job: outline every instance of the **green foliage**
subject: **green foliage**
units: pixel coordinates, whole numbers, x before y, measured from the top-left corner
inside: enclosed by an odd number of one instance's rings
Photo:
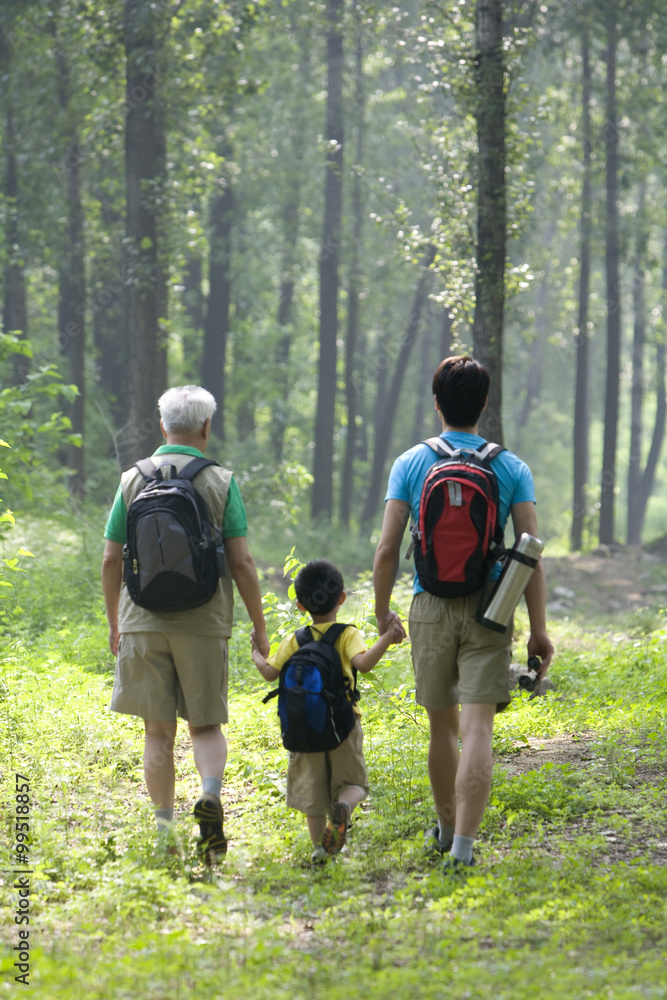
[[[183,859],[171,859],[158,851],[142,771],[143,729],[140,720],[108,713],[113,668],[97,584],[80,570],[96,571],[95,526],[84,523],[86,544],[75,548],[70,527],[28,521],[21,529],[40,559],[22,585],[31,599],[20,629],[4,647],[0,667],[0,751],[6,764],[0,784],[0,823],[11,829],[15,771],[28,776],[31,784],[31,986],[44,999],[157,997],[176,1000],[186,991],[209,995],[332,1000],[341,993],[380,999],[409,993],[424,1000],[440,1000],[445,995],[532,1000],[538,978],[541,997],[558,1000],[587,991],[594,997],[660,996],[663,988],[667,885],[661,845],[667,820],[664,771],[667,760],[667,671],[662,630],[638,637],[586,633],[570,623],[555,639],[562,651],[552,670],[558,696],[532,701],[520,694],[496,721],[494,787],[477,848],[479,863],[466,881],[448,881],[423,851],[423,829],[432,823],[433,807],[427,774],[428,722],[415,700],[407,646],[394,648],[372,674],[361,679],[365,748],[372,793],[356,812],[348,850],[322,870],[309,868],[309,840],[303,818],[285,809],[285,759],[274,709],[260,702],[266,687],[249,658],[249,624],[240,617],[230,644],[230,753],[223,792],[230,849],[224,865],[210,872],[199,867],[190,811],[199,786],[185,725],[179,724],[176,760],[176,823]],[[375,633],[367,575],[348,581],[349,611],[370,642]],[[8,920],[1,931],[0,989],[13,989],[15,926]],[[274,639],[300,622],[292,601],[266,597]],[[555,739],[576,751],[566,763],[549,759],[548,740]],[[535,742],[546,750],[522,770],[517,768]],[[301,563],[294,551],[282,563],[288,581]],[[67,621],[55,596],[57,590],[70,592]],[[401,585],[399,605],[409,595]]]
[[[54,503],[54,492],[62,481],[62,470],[55,471],[47,459],[66,443],[82,446],[81,435],[71,433],[71,420],[58,407],[72,402],[78,391],[75,386],[64,384],[55,364],[46,363],[26,372],[25,379],[14,384],[6,384],[0,391],[0,424],[11,439],[10,449],[3,457],[3,464],[12,482],[8,492],[14,505],[29,502],[33,510],[37,507]],[[0,370],[7,372],[13,359],[18,356],[33,359],[32,343],[15,335],[0,333]]]

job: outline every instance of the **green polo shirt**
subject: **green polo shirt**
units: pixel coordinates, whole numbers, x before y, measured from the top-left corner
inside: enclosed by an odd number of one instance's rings
[[[232,477],[224,510],[222,529],[223,538],[245,537],[247,533],[247,517],[239,486],[234,477]],[[122,544],[126,543],[126,531],[127,511],[122,492],[120,484],[104,529],[104,537],[110,541]],[[164,445],[159,447],[152,457],[154,459],[164,454],[174,453],[189,455],[193,457],[204,457],[202,451],[188,446]]]

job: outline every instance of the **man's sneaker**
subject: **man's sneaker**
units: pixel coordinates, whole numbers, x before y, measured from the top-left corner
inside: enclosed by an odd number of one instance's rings
[[[351,813],[351,810],[348,804],[343,802],[335,802],[332,807],[322,839],[322,846],[328,855],[333,855],[340,852],[344,846]]]
[[[196,802],[193,812],[194,817],[200,828],[200,838],[198,842],[198,847],[206,864],[210,865],[215,863],[225,855],[227,850],[227,841],[223,829],[223,810],[219,799],[203,796]]]
[[[322,844],[316,845],[311,854],[311,863],[314,865],[321,865],[326,864],[329,859],[329,855]]]
[[[450,850],[451,844],[444,846],[440,843],[440,830],[438,822],[434,826],[424,831],[425,850],[428,854],[433,855],[437,854],[442,856]]]

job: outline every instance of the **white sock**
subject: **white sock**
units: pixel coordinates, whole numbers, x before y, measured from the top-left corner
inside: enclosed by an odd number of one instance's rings
[[[453,857],[469,866],[472,862],[474,839],[454,834],[451,852],[452,857]]]

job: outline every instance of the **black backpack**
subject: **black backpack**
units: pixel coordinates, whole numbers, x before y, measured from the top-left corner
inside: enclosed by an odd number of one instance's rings
[[[349,625],[333,622],[318,641],[314,638],[309,625],[299,629],[295,634],[299,647],[282,666],[278,686],[263,699],[264,704],[277,695],[282,738],[285,748],[290,751],[310,753],[334,750],[351,732],[356,721],[352,705],[360,698],[356,686],[356,670],[354,670],[354,686],[350,689],[343,673],[340,657],[333,644]]]
[[[493,565],[505,552],[503,542],[504,534],[499,521],[500,510],[498,484],[489,461],[505,449],[500,445],[484,442],[477,447],[454,448],[445,440],[437,436],[424,442],[440,456],[427,472],[421,493],[418,523],[412,528],[415,564],[419,582],[425,591],[441,597],[449,598],[465,596],[483,587]]]
[[[170,612],[190,610],[208,602],[216,592],[220,575],[224,572],[222,533],[212,522],[205,501],[193,486],[192,479],[206,466],[219,464],[212,460],[196,457],[178,473],[173,465],[166,464],[157,468],[149,458],[135,464],[147,483],[130,504],[127,515],[126,543],[123,549],[124,577],[129,595],[134,603],[152,612]]]

